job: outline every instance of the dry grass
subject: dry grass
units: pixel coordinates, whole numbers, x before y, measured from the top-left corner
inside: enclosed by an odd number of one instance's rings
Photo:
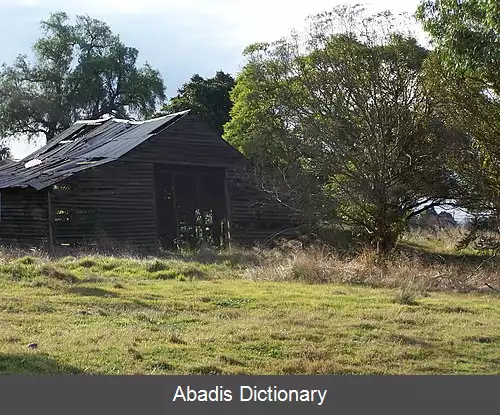
[[[463,239],[466,234],[466,230],[462,228],[450,228],[448,229],[439,229],[441,230],[425,229],[413,230],[413,231],[402,236],[400,244],[412,246],[428,252],[455,254],[455,255],[459,253],[456,248],[459,241]],[[470,254],[476,254],[471,248],[461,252],[463,253]]]
[[[355,256],[346,258],[339,257],[323,248],[310,248],[283,255],[280,260],[266,262],[258,266],[248,268],[245,273],[245,277],[255,280],[278,281],[290,281],[314,283],[360,284],[375,287],[386,287],[390,288],[401,287],[410,283],[419,286],[421,291],[458,291],[465,292],[492,289],[487,287],[500,287],[500,269],[497,259],[483,262],[481,257],[464,257],[457,256],[451,260],[438,254],[437,258],[430,258],[414,253],[399,252],[382,264],[378,264],[374,251],[365,251]]]
[[[406,305],[414,305],[418,304],[417,301],[418,298],[427,296],[425,289],[419,281],[406,280],[401,283],[399,288],[396,292],[394,296],[394,302],[399,304]]]

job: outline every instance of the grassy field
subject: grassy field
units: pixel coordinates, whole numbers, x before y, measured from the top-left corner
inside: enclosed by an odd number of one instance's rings
[[[407,284],[398,289],[334,282],[324,284],[258,279],[259,274],[268,272],[262,265],[239,265],[230,259],[207,264],[182,260],[147,260],[100,257],[65,258],[53,261],[35,257],[4,257],[0,266],[0,373],[56,374],[61,373],[106,374],[350,374],[500,374],[500,296],[496,293],[459,293],[416,290]]]

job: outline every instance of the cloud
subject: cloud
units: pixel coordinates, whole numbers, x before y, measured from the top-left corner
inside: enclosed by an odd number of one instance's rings
[[[84,1],[40,0],[21,0],[17,3],[20,7],[27,8],[42,7],[53,11],[64,10],[70,13],[85,14],[107,17],[113,20],[134,16],[138,22],[148,18],[155,17],[155,24],[162,18],[167,22],[175,19],[176,24],[191,27],[192,34],[196,34],[197,28],[203,30],[208,28],[213,31],[225,34],[228,41],[232,42],[243,41],[252,42],[258,40],[271,40],[281,37],[294,28],[302,28],[305,16],[331,9],[336,5],[346,3],[341,0],[251,0],[138,0],[88,0]],[[405,11],[412,13],[418,4],[418,0],[411,0],[403,2],[399,0],[373,0],[365,3],[370,11],[378,11],[388,9],[398,12]],[[17,6],[6,6],[13,3],[0,0],[0,8]]]
[[[0,32],[5,44],[0,53],[0,62],[10,61],[19,53],[28,53],[32,44],[39,34],[38,22],[51,12],[65,10],[71,15],[86,14],[108,22],[114,32],[119,33],[125,43],[138,49],[140,61],[147,61],[160,70],[166,79],[170,93],[175,92],[181,82],[181,76],[185,80],[195,72],[205,76],[220,68],[233,73],[238,70],[242,59],[242,51],[248,44],[260,41],[272,41],[288,34],[291,29],[302,29],[308,15],[331,9],[336,5],[343,4],[343,0],[192,0],[88,0],[82,1],[64,0],[0,0]],[[373,0],[366,3],[370,12],[391,9],[397,12],[404,10],[412,14],[420,0],[410,0],[403,2],[399,0]]]
[[[244,47],[253,42],[275,40],[290,33],[290,29],[302,29],[307,16],[332,8],[346,1],[339,0],[162,0],[0,0],[0,34],[2,41],[0,52],[0,62],[11,62],[18,53],[30,53],[31,46],[40,34],[38,22],[48,16],[50,12],[65,11],[71,16],[85,14],[106,21],[115,33],[119,33],[125,43],[138,49],[140,62],[147,61],[161,72],[167,86],[167,94],[172,97],[180,85],[189,79],[196,72],[203,76],[211,76],[218,70],[234,73],[238,71],[243,61],[242,54]],[[374,12],[390,9],[396,12],[405,11],[412,14],[420,0],[373,0],[365,2],[369,11]],[[24,143],[13,144],[15,156],[20,157],[28,152]]]

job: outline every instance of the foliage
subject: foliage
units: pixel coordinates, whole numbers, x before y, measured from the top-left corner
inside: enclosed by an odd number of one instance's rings
[[[11,154],[10,151],[11,150],[7,147],[2,147],[0,142],[0,160],[3,160],[9,158]]]
[[[431,36],[444,60],[453,71],[463,73],[470,77],[478,79],[495,90],[497,94],[500,93],[500,3],[496,0],[422,0],[416,15],[423,24],[424,28]]]
[[[499,232],[500,212],[500,124],[500,3],[493,0],[468,0],[459,2],[447,0],[425,1],[420,5],[417,15],[437,46],[434,58],[427,63],[434,74],[430,88],[434,96],[434,104],[438,107],[446,124],[462,137],[461,151],[452,153],[450,159],[450,164],[462,182],[462,191],[457,202],[479,217],[471,228],[472,232],[463,242],[475,240],[477,230],[485,229]],[[482,220],[485,215],[490,219]]]
[[[77,16],[76,21],[71,23],[67,14],[60,12],[49,15],[48,19],[41,22],[42,36],[34,45],[34,60],[30,61],[26,55],[20,55],[11,66],[3,65],[0,75],[0,133],[4,136],[23,134],[30,137],[43,133],[49,140],[57,133],[65,129],[78,119],[87,118],[95,119],[107,114],[113,114],[120,117],[144,117],[154,113],[158,105],[164,98],[164,85],[159,72],[146,63],[141,67],[137,66],[138,50],[125,45],[106,23],[86,16]]]
[[[430,87],[433,93],[435,105],[449,129],[454,131],[460,142],[455,151],[450,152],[448,159],[449,164],[459,177],[462,185],[462,190],[457,199],[458,203],[473,213],[481,215],[488,214],[500,220],[500,142],[498,138],[500,134],[500,98],[494,94],[487,93],[483,83],[471,78],[464,78],[446,70],[437,58],[427,62],[434,74]]]
[[[220,134],[223,132],[223,127],[229,120],[229,115],[232,105],[229,93],[233,88],[235,83],[232,76],[221,71],[218,71],[213,78],[204,78],[196,74],[178,90],[178,94],[170,100],[170,102],[162,107],[162,112],[171,113],[191,109],[193,113],[209,124],[212,129]]]
[[[423,65],[428,53],[413,37],[395,29],[390,13],[366,17],[361,9],[344,7],[314,17],[303,39],[299,33],[271,44],[255,44],[245,50],[249,61],[239,76],[232,97],[234,104],[231,122],[226,126],[225,137],[255,160],[268,179],[263,185],[307,219],[317,223],[339,220],[357,229],[361,235],[384,252],[390,250],[412,216],[441,203],[450,195],[455,181],[446,167],[445,154],[452,142],[431,103]]]

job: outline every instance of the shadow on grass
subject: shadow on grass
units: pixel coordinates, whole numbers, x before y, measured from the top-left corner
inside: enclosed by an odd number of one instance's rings
[[[54,359],[48,356],[39,354],[22,354],[16,355],[4,354],[0,354],[0,375],[16,375],[20,374],[27,375],[48,375],[71,374],[82,374],[83,372],[78,368],[68,365],[61,364]]]
[[[118,294],[107,290],[95,287],[72,287],[67,289],[67,293],[83,296],[107,297],[111,297],[114,298],[118,297]]]

